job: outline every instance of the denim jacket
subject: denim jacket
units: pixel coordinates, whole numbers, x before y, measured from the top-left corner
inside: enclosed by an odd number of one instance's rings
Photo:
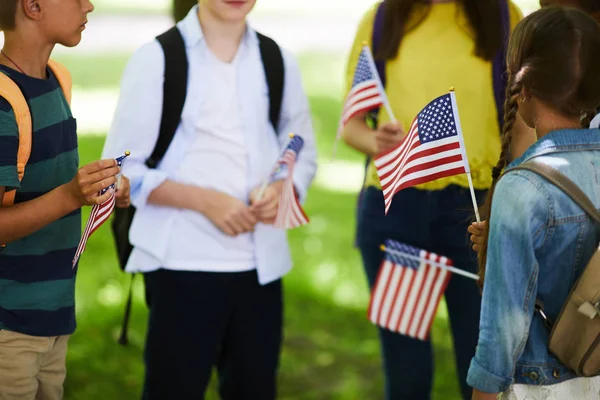
[[[583,210],[561,191],[543,178],[529,171],[510,171],[511,168],[533,158],[557,169],[574,181],[600,209],[600,129],[578,129],[551,132],[529,148],[525,154],[511,163],[496,187],[490,221],[490,232],[480,326],[480,335],[475,357],[472,361],[467,380],[470,386],[487,393],[503,392],[512,384],[551,385],[574,378],[575,374],[556,359],[548,350],[549,333],[540,315],[534,311],[536,299],[541,300],[548,318],[556,320],[572,287],[596,250],[600,229]]]

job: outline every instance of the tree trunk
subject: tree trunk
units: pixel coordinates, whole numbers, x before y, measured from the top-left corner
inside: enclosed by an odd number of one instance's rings
[[[177,22],[184,18],[187,14],[193,5],[197,4],[198,0],[173,0],[173,16],[176,22]]]

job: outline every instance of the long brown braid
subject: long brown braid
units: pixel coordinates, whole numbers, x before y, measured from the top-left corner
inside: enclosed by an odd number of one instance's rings
[[[499,160],[492,173],[492,184],[482,211],[482,217],[488,220],[484,227],[483,242],[478,256],[480,276],[479,285],[483,287],[487,257],[490,226],[494,218],[491,214],[493,197],[498,182],[503,171],[509,163],[511,141],[519,107],[518,99],[522,92],[554,109],[556,113],[573,118],[580,117],[582,126],[587,128],[600,107],[600,80],[598,76],[597,69],[600,64],[600,25],[591,17],[579,9],[549,6],[528,15],[516,27],[510,39],[507,55],[507,63],[509,80],[506,91],[505,118],[502,135],[502,148]]]
[[[504,106],[504,122],[502,136],[502,147],[498,163],[492,170],[492,184],[483,207],[480,214],[488,221],[485,225],[484,232],[484,238],[489,237],[489,221],[491,214],[492,200],[495,188],[503,170],[509,164],[510,150],[513,135],[512,134],[518,111],[518,99],[522,89],[522,85],[520,81],[516,81],[514,74],[509,74],[506,92],[506,100]],[[487,239],[484,241],[478,254],[479,270],[479,274],[480,278],[478,282],[480,288],[483,288],[483,282],[485,274],[485,267],[487,255]]]

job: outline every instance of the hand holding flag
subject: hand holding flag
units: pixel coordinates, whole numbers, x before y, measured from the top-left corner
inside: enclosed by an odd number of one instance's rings
[[[276,177],[283,169],[287,169],[287,175],[283,182],[278,202],[277,214],[274,223],[275,227],[283,229],[290,229],[298,227],[309,222],[309,220],[301,206],[297,197],[293,181],[293,174],[295,165],[298,155],[304,144],[303,139],[297,135],[290,134],[290,140],[275,164],[270,175],[265,181],[261,187],[255,201],[260,201],[268,185],[274,181]]]
[[[391,121],[396,122],[394,115],[391,108],[376,68],[369,46],[364,42],[355,71],[352,87],[347,96],[344,104],[334,147],[334,156],[337,147],[337,143],[346,124],[355,116],[361,113],[371,111],[384,105]]]
[[[102,195],[109,190],[113,190],[112,195],[102,203],[93,206],[84,231],[72,262],[73,268],[77,265],[78,260],[85,249],[88,240],[92,233],[96,231],[111,215],[114,209],[115,203],[115,183],[100,192],[99,195]],[[129,151],[127,151],[124,156],[116,158],[117,164],[121,168],[126,157],[130,155]]]
[[[385,205],[385,214],[389,211],[394,195],[400,190],[420,184],[455,175],[466,173],[469,180],[474,208],[479,222],[479,216],[471,179],[470,170],[466,153],[454,90],[452,88],[450,93],[439,97],[430,102],[415,118],[408,133],[403,141],[395,148],[378,156],[374,160],[383,190]]]

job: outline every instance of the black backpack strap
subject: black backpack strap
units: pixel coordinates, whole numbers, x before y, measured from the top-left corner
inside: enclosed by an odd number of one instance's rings
[[[372,52],[376,69],[383,87],[384,89],[386,86],[387,77],[386,70],[386,61],[379,58],[377,56],[379,52],[383,38],[383,29],[384,23],[386,2],[384,1],[379,4],[374,18],[371,42]],[[376,124],[379,111],[378,107],[371,112],[371,116]]]
[[[165,66],[163,90],[163,97],[162,118],[160,126],[159,136],[151,156],[147,159],[146,164],[149,168],[155,168],[164,156],[169,146],[172,141],[180,122],[183,109],[186,100],[188,77],[188,60],[184,40],[178,28],[175,26],[166,32],[160,35],[156,38],[162,47],[165,57]]]
[[[165,67],[163,89],[163,97],[162,116],[158,139],[150,156],[146,161],[147,167],[154,169],[163,158],[174,137],[181,120],[181,117],[187,94],[188,70],[188,63],[185,43],[179,29],[175,26],[156,38],[162,47],[165,58]],[[113,229],[118,249],[121,267],[124,269],[133,248],[128,239],[128,234],[136,209],[131,205],[128,209],[115,209],[115,217],[113,223]],[[123,345],[128,345],[128,329],[131,312],[134,280],[135,274],[132,273],[121,331],[118,342]]]
[[[280,117],[284,85],[284,72],[285,70],[283,57],[281,49],[274,40],[257,32],[261,57],[269,92],[269,119],[277,135]]]

